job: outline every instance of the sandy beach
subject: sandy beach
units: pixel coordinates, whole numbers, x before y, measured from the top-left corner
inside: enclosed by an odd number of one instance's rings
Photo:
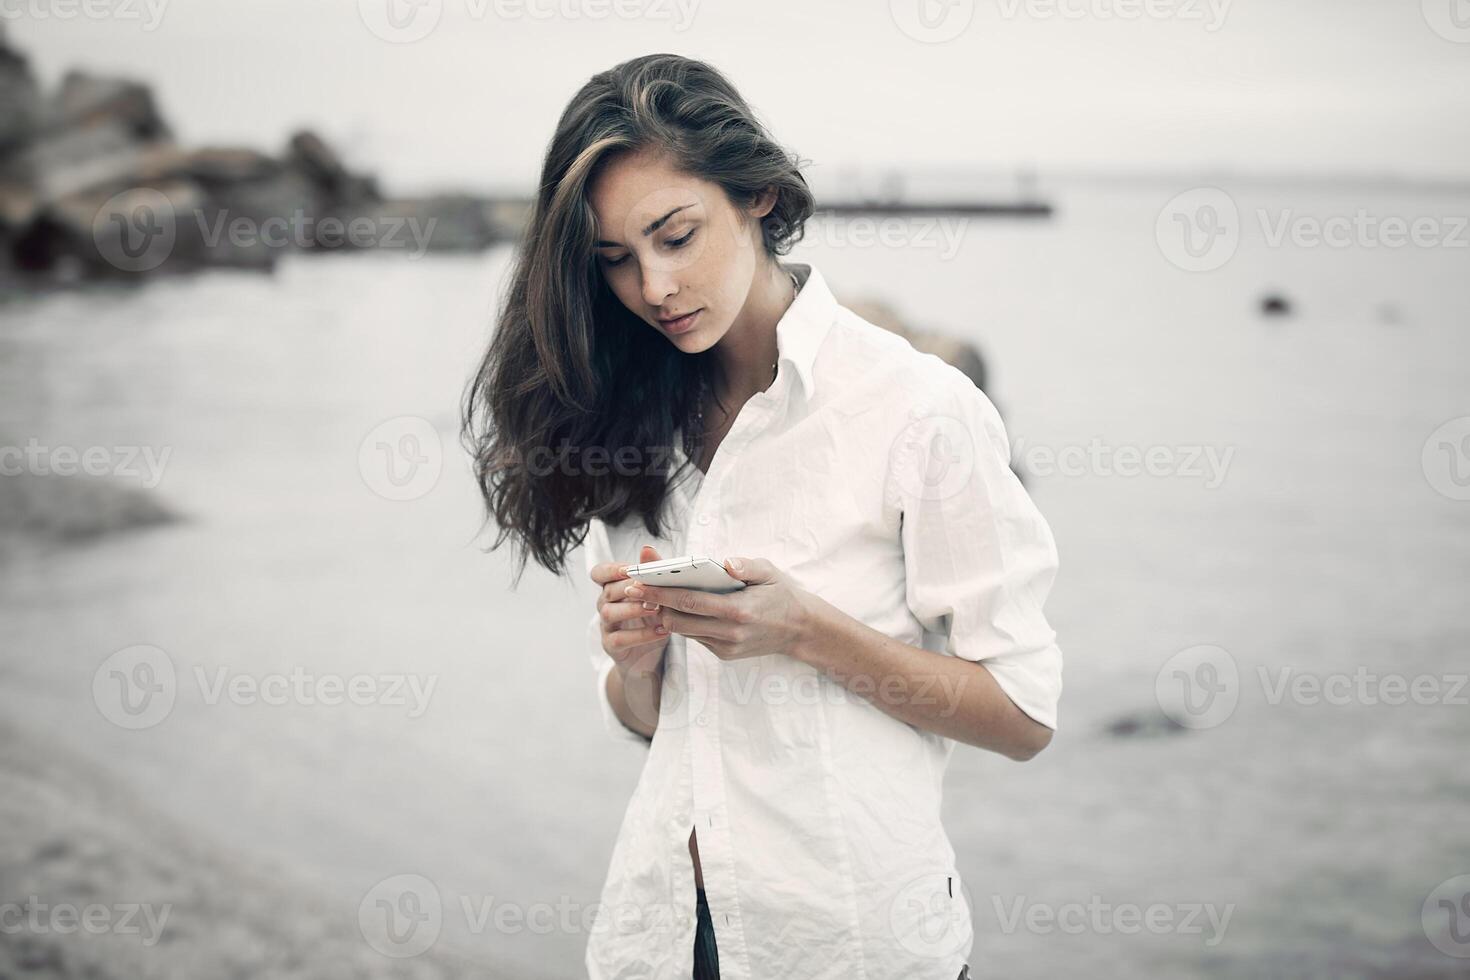
[[[282,980],[374,977],[431,980],[486,976],[490,966],[431,951],[407,959],[390,959],[370,947],[359,932],[356,907],[326,899],[282,869],[236,859],[207,833],[180,826],[140,800],[106,771],[7,727],[0,729],[0,899],[0,976],[44,980],[131,980],[138,978],[270,977]]]

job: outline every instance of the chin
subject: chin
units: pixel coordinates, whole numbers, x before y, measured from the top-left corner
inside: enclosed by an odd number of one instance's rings
[[[666,337],[681,351],[688,354],[699,353],[713,346],[714,341],[709,338],[713,335],[701,325],[694,330],[681,334]]]

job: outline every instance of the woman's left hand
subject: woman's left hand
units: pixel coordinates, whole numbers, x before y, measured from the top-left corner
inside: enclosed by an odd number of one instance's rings
[[[722,660],[735,660],[777,653],[789,653],[805,636],[811,620],[814,596],[794,583],[769,560],[758,558],[729,558],[725,563],[726,572],[748,584],[745,589],[723,594],[686,589],[640,585],[630,589],[629,596],[658,604],[657,617],[668,631],[696,639]]]

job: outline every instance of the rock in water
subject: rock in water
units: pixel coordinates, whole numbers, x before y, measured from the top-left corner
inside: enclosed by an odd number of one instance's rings
[[[1292,306],[1289,300],[1281,294],[1271,293],[1263,297],[1260,303],[1261,312],[1268,316],[1285,316],[1292,314]]]

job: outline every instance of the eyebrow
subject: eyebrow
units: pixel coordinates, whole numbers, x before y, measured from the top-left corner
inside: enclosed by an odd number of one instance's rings
[[[675,214],[687,208],[694,207],[694,202],[673,209],[644,228],[641,233],[645,237],[657,230]],[[596,244],[597,248],[608,247],[622,247],[620,243],[602,240],[598,240]]]

